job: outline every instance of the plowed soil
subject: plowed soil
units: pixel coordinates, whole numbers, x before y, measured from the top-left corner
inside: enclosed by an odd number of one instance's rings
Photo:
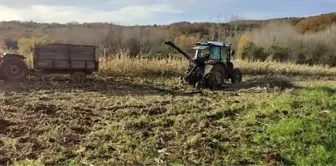
[[[85,85],[73,85],[66,77],[58,76],[31,77],[21,84],[0,82],[0,164],[44,164],[48,165],[61,164],[98,164],[148,164],[152,165],[172,163],[197,164],[213,164],[217,163],[234,164],[260,164],[257,162],[279,162],[279,157],[263,157],[268,153],[275,153],[271,147],[265,148],[265,152],[256,151],[247,156],[244,151],[245,146],[255,146],[251,136],[262,131],[261,125],[258,121],[251,123],[244,120],[255,107],[253,103],[267,98],[286,89],[293,89],[294,84],[288,82],[274,81],[280,85],[257,87],[256,79],[252,81],[252,86],[248,82],[243,85],[224,89],[220,91],[214,91],[204,90],[200,93],[184,93],[193,91],[191,87],[180,85],[177,79],[158,78],[154,79],[99,77],[90,78]]]

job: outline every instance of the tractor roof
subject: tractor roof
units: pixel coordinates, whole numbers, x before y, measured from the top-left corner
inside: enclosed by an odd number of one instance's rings
[[[193,47],[193,49],[205,49],[209,47],[210,46],[204,45],[201,45]]]
[[[221,42],[215,41],[201,41],[196,43],[197,46],[202,46],[200,45],[204,46],[208,46],[213,45],[223,47],[227,47],[230,45],[227,45]]]

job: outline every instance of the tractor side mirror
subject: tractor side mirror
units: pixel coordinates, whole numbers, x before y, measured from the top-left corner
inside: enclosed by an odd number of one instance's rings
[[[235,50],[230,50],[230,55],[233,56],[234,56],[235,52]]]

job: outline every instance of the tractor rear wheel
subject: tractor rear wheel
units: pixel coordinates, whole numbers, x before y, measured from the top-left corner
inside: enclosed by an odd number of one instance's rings
[[[222,65],[218,64],[216,65],[215,65],[209,74],[209,77],[207,83],[209,88],[210,87],[212,89],[217,89],[221,87],[221,86],[224,82],[226,71],[224,67]]]
[[[23,60],[14,58],[10,58],[3,61],[1,64],[2,73],[1,74],[5,81],[15,82],[19,82],[24,80],[25,79],[28,68],[26,64]]]
[[[234,70],[233,68],[231,79],[232,84],[241,83],[242,81],[242,71],[241,73],[240,69],[236,68]]]

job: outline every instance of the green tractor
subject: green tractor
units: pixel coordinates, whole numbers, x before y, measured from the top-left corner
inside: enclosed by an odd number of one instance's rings
[[[218,89],[222,87],[225,83],[225,81],[230,80],[232,84],[240,83],[242,80],[242,72],[238,68],[234,68],[234,66],[231,60],[231,56],[233,56],[235,52],[234,49],[231,49],[231,45],[227,45],[223,43],[219,42],[210,41],[204,42],[197,42],[192,50],[195,50],[195,54],[193,58],[170,41],[166,41],[165,44],[171,46],[187,58],[189,62],[189,67],[182,78],[183,82],[193,86],[197,88],[203,88]]]

